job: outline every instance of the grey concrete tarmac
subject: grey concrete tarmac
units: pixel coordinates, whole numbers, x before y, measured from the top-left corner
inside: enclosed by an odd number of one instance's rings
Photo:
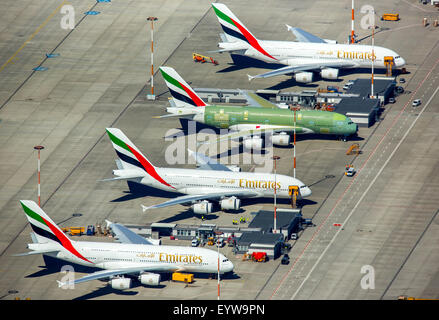
[[[131,194],[125,182],[98,182],[112,175],[115,156],[105,132],[105,127],[113,126],[121,129],[156,166],[170,166],[165,159],[167,148],[175,142],[164,138],[181,127],[177,119],[155,120],[153,116],[164,114],[169,95],[160,74],[153,78],[158,101],[148,101],[150,62],[150,30],[144,19],[152,14],[160,19],[155,26],[155,65],[171,65],[194,87],[259,89],[276,88],[291,92],[322,87],[335,82],[322,81],[302,86],[283,77],[247,81],[247,74],[257,74],[267,70],[258,68],[234,68],[228,54],[211,54],[221,65],[195,64],[192,60],[192,52],[204,54],[216,48],[220,27],[208,1],[111,2],[79,1],[74,4],[77,26],[73,31],[60,29],[59,1],[46,0],[37,2],[22,1],[2,1],[0,11],[9,13],[0,23],[0,64],[0,212],[2,231],[0,239],[0,295],[5,299],[21,298],[44,299],[217,299],[216,281],[202,278],[190,286],[164,281],[165,287],[159,290],[138,286],[124,293],[117,293],[98,280],[82,284],[74,290],[58,289],[56,282],[63,274],[46,272],[40,256],[10,257],[26,250],[30,229],[19,205],[18,199],[36,199],[36,153],[32,146],[42,145],[42,208],[61,226],[84,226],[108,219],[122,223],[139,224],[156,221],[201,224],[200,218],[180,206],[142,213],[140,204],[150,205],[169,199],[166,195],[147,189],[140,194]],[[398,51],[408,62],[405,88],[413,93],[400,96],[394,105],[388,106],[380,123],[370,128],[361,128],[359,134],[363,154],[356,158],[344,155],[350,144],[331,139],[311,139],[300,137],[297,144],[297,177],[312,186],[313,196],[304,204],[303,215],[314,219],[316,227],[304,231],[290,253],[291,264],[283,267],[278,260],[260,264],[241,261],[241,256],[233,256],[228,247],[220,249],[235,263],[236,279],[224,279],[221,283],[221,296],[225,299],[393,299],[402,294],[437,299],[437,256],[434,245],[437,241],[437,131],[434,124],[437,119],[438,96],[433,94],[437,87],[437,28],[421,26],[422,17],[434,15],[431,8],[414,2],[391,3],[371,1],[378,12],[400,12],[401,22],[380,22],[375,43]],[[243,23],[260,39],[293,40],[294,36],[285,29],[285,22],[325,38],[345,42],[350,26],[350,1],[280,1],[253,1],[251,6],[246,3],[226,2]],[[271,199],[244,202],[244,211],[238,214],[218,212],[207,218],[209,223],[228,225],[239,216],[251,217],[250,212],[273,207]],[[292,175],[292,148],[275,148],[276,154],[281,156],[277,172]],[[361,269],[365,264],[375,268],[375,289],[360,289]],[[343,176],[344,165],[351,162],[360,170],[353,181]],[[433,97],[423,113],[408,106],[413,98],[422,98],[425,103]],[[342,76],[343,80],[367,77],[367,73],[349,71]],[[358,38],[366,38],[370,32],[357,27]],[[251,163],[242,165],[244,170],[256,170],[257,166]],[[86,10],[100,11],[97,16],[83,16]],[[41,64],[49,70],[32,72],[32,68]],[[58,57],[45,60],[45,53],[60,53]],[[164,243],[187,245],[185,241],[170,241],[165,238]],[[341,231],[332,225],[346,221]],[[281,201],[279,206],[288,208],[288,203]],[[82,213],[81,217],[72,217],[72,213]],[[9,290],[18,290],[17,294],[7,294]],[[94,237],[94,241],[112,241]],[[419,116],[412,129],[410,124]],[[180,167],[195,167],[189,163]]]

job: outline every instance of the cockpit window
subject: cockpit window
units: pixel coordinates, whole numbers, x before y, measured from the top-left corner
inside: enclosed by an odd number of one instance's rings
[[[395,60],[401,58],[400,56],[396,56],[395,59]]]
[[[304,185],[299,188],[301,189],[306,188],[308,186]]]
[[[354,123],[351,121],[348,122],[349,125]]]
[[[225,259],[221,262],[226,262],[230,260],[227,259]]]

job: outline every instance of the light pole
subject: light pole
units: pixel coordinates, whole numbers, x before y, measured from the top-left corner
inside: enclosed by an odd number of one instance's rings
[[[276,219],[277,201],[277,160],[281,159],[280,158],[279,156],[273,156],[272,158],[274,161],[274,171],[275,175],[274,192],[274,222],[273,233],[276,233],[277,226],[276,225]]]
[[[296,178],[296,111],[300,109],[297,107],[293,107],[294,115],[294,123],[293,140],[293,177]]]
[[[151,21],[151,94],[148,94],[147,97],[148,100],[155,100],[154,90],[153,79],[154,72],[153,61],[154,46],[153,41],[154,25],[154,21],[156,21],[159,19],[156,17],[151,16],[146,19],[149,21]]]
[[[373,9],[373,17],[372,36],[372,55],[371,60],[372,58],[371,73],[371,93],[370,98],[374,98],[374,62],[375,58],[374,49],[374,31],[376,26],[375,25],[375,12]]]
[[[40,187],[40,152],[43,148],[44,150],[44,146],[39,145],[34,147],[35,150],[38,150],[38,168],[37,166],[38,174],[38,206],[42,207],[41,206]]]
[[[352,0],[352,10],[351,27],[351,44],[354,44],[355,43],[354,24],[354,0]]]
[[[217,300],[220,300],[220,260],[219,245],[220,247],[219,236],[217,239],[218,261],[218,272],[217,279],[218,277],[217,283],[218,293]]]

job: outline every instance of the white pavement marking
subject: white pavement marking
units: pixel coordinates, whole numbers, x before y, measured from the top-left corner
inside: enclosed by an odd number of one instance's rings
[[[430,98],[427,103],[413,122],[403,137],[399,142],[384,164],[369,185],[354,207],[346,218],[342,224],[344,226],[350,218],[356,209],[370,189],[384,169],[399,147],[405,139],[419,118],[430,103],[438,91],[439,87],[438,86]],[[299,287],[291,298],[292,301],[301,289],[319,263],[338,235],[342,229],[338,229],[338,230],[325,249],[319,257]]]

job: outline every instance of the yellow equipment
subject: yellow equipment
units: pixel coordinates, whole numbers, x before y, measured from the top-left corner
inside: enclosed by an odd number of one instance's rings
[[[391,56],[385,56],[384,59],[384,64],[386,67],[386,76],[391,76],[392,74],[392,67],[394,64],[394,58]]]
[[[298,193],[299,195],[299,187],[297,186],[289,186],[289,195],[291,198],[291,204],[293,209],[296,208]]]
[[[208,243],[206,243],[210,246],[214,245],[214,238],[213,237],[209,237],[208,239]]]
[[[360,147],[358,143],[353,143],[355,144],[352,144],[349,148],[346,153],[346,155],[352,155],[352,154],[356,153],[357,156],[360,152]]]
[[[72,236],[77,236],[75,235],[79,236],[85,233],[85,227],[70,227],[69,232],[69,234]]]
[[[211,57],[204,56],[196,53],[193,53],[193,61],[195,62],[199,62],[204,63],[209,62],[215,65],[218,65],[218,62]]]
[[[431,300],[438,301],[439,299],[426,299],[422,298],[408,297],[404,295],[401,296],[400,297],[399,295],[398,300]]]
[[[398,21],[399,19],[399,14],[393,14],[387,13],[389,14],[383,14],[381,18],[381,20],[390,21]]]
[[[175,272],[175,273],[172,274],[172,281],[176,281],[180,282],[191,283],[194,281],[194,275],[192,274],[188,274]]]

